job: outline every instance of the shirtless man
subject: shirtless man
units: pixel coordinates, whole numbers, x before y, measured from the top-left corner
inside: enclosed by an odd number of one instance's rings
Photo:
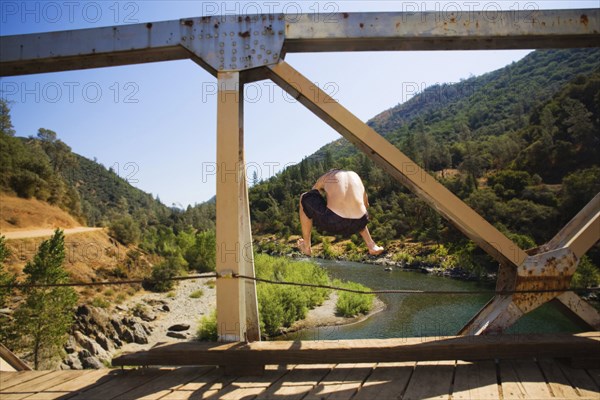
[[[359,176],[354,171],[331,170],[319,178],[311,191],[302,194],[300,200],[300,219],[303,238],[298,240],[297,246],[306,255],[311,256],[311,230],[314,222],[315,227],[321,231],[325,231],[331,234],[348,236],[359,232],[366,244],[371,255],[379,255],[385,250],[374,242],[367,228],[368,218],[367,208],[369,204],[364,186]],[[322,197],[320,190],[325,192],[327,200]]]

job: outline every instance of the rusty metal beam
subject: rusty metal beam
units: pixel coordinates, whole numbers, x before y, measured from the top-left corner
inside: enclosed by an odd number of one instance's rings
[[[215,76],[218,71],[240,71],[276,64],[286,52],[424,50],[462,50],[594,47],[600,42],[600,9],[581,9],[577,10],[556,10],[483,12],[467,11],[454,13],[442,12],[420,12],[342,13],[325,16],[308,14],[294,15],[275,14],[240,16],[210,16],[158,22],[66,31],[7,36],[0,36],[0,75],[7,76],[133,64],[191,58]]]
[[[268,68],[268,76],[276,83],[361,150],[377,164],[434,208],[467,236],[500,262],[518,268],[527,257],[526,253],[456,196],[384,138],[342,106],[314,84],[284,61]]]
[[[413,50],[472,50],[495,49],[530,49],[572,47],[596,47],[600,41],[600,9],[580,9],[578,10],[494,11],[430,12],[343,13],[317,16],[304,14],[287,23],[285,47],[286,52]],[[319,23],[315,23],[315,19],[319,19]]]

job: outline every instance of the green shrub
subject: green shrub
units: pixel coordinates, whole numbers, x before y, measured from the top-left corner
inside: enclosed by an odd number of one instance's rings
[[[588,256],[584,256],[581,260],[573,277],[571,283],[571,287],[578,288],[587,288],[596,286],[600,285],[600,272],[598,268],[590,260]]]
[[[173,289],[175,285],[175,281],[171,280],[173,278],[179,275],[182,270],[180,265],[176,259],[170,258],[164,262],[154,266],[152,270],[150,278],[146,279],[144,283],[144,287],[145,289],[157,292],[167,292]]]
[[[189,297],[194,299],[201,298],[204,294],[203,290],[202,289],[198,289],[190,294]]]
[[[217,315],[215,309],[210,315],[206,315],[201,317],[199,327],[197,333],[197,340],[204,341],[218,341],[217,324]]]
[[[98,297],[94,297],[90,303],[92,306],[100,308],[107,308],[111,305],[110,304],[105,298],[97,296]]]
[[[375,296],[370,294],[367,295],[342,291],[338,291],[338,299],[336,305],[336,313],[345,317],[352,317],[361,314],[366,314],[372,309]],[[350,282],[344,282],[337,280],[333,282],[335,286],[356,290],[367,291],[371,289],[358,283]]]
[[[305,317],[308,310],[323,303],[330,291],[326,289],[276,285],[265,283],[258,283],[257,288],[258,301],[261,329],[265,335],[274,335],[279,333],[282,327],[288,327],[296,321]],[[313,263],[305,261],[297,262],[281,257],[274,257],[263,254],[257,254],[255,260],[256,274],[258,278],[280,281],[329,285],[329,279],[325,270]]]
[[[109,227],[109,234],[114,238],[124,245],[133,244],[138,242],[141,234],[138,226],[131,216],[127,215],[116,220],[111,223]]]

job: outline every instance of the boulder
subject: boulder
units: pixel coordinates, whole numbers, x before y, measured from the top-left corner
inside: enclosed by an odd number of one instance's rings
[[[164,304],[161,309],[163,310],[161,311],[170,312],[170,307],[166,304]]]
[[[172,331],[168,331],[166,335],[169,337],[175,338],[178,339],[187,339],[188,335],[185,333],[178,332]]]
[[[138,344],[146,344],[148,343],[148,339],[146,331],[141,323],[136,323],[131,327],[131,331],[133,335],[133,341]]]
[[[81,360],[84,369],[101,369],[105,367],[99,359],[95,357],[91,356],[90,357],[86,357]]]
[[[190,327],[190,325],[188,324],[175,324],[168,328],[168,331],[172,331],[179,332],[188,330]]]
[[[71,353],[65,358],[64,363],[69,366],[70,369],[75,369],[79,370],[84,368],[79,357],[77,353]]]

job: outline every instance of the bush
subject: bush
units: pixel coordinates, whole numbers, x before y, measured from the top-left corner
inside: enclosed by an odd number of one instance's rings
[[[203,316],[200,321],[199,327],[197,333],[197,340],[202,341],[218,341],[217,322],[217,315],[215,310],[209,315]]]
[[[576,288],[587,288],[596,286],[600,285],[600,272],[598,268],[593,264],[587,256],[583,256],[581,260],[571,282],[571,287]]]
[[[305,317],[308,310],[323,303],[330,291],[326,289],[276,285],[265,283],[257,283],[257,290],[261,330],[266,335],[274,335],[279,333],[282,327],[288,327],[294,322]],[[328,285],[329,281],[326,271],[322,268],[311,262],[304,261],[300,262],[294,262],[282,257],[274,257],[262,254],[258,254],[255,259],[256,275],[260,278],[278,281],[285,281]]]
[[[198,289],[190,294],[189,297],[194,299],[201,298],[204,294],[203,290],[202,289]]]
[[[178,275],[182,272],[180,266],[176,260],[171,258],[164,262],[153,267],[152,270],[151,277],[144,282],[144,287],[145,289],[157,292],[167,292],[173,289],[176,281],[170,280]]]
[[[353,317],[362,314],[366,314],[372,309],[375,296],[371,294],[360,294],[343,291],[339,291],[339,296],[336,305],[336,312],[340,315],[346,317]],[[336,286],[355,290],[368,291],[371,290],[367,287],[358,283],[352,282],[344,282],[337,280],[333,284]]]
[[[201,272],[215,271],[216,265],[216,235],[214,230],[208,230],[197,234],[196,233],[194,244],[185,252],[185,258],[191,268]]]
[[[138,242],[141,234],[138,226],[135,222],[131,216],[124,216],[112,222],[109,228],[109,234],[121,243],[125,245],[134,244]]]

